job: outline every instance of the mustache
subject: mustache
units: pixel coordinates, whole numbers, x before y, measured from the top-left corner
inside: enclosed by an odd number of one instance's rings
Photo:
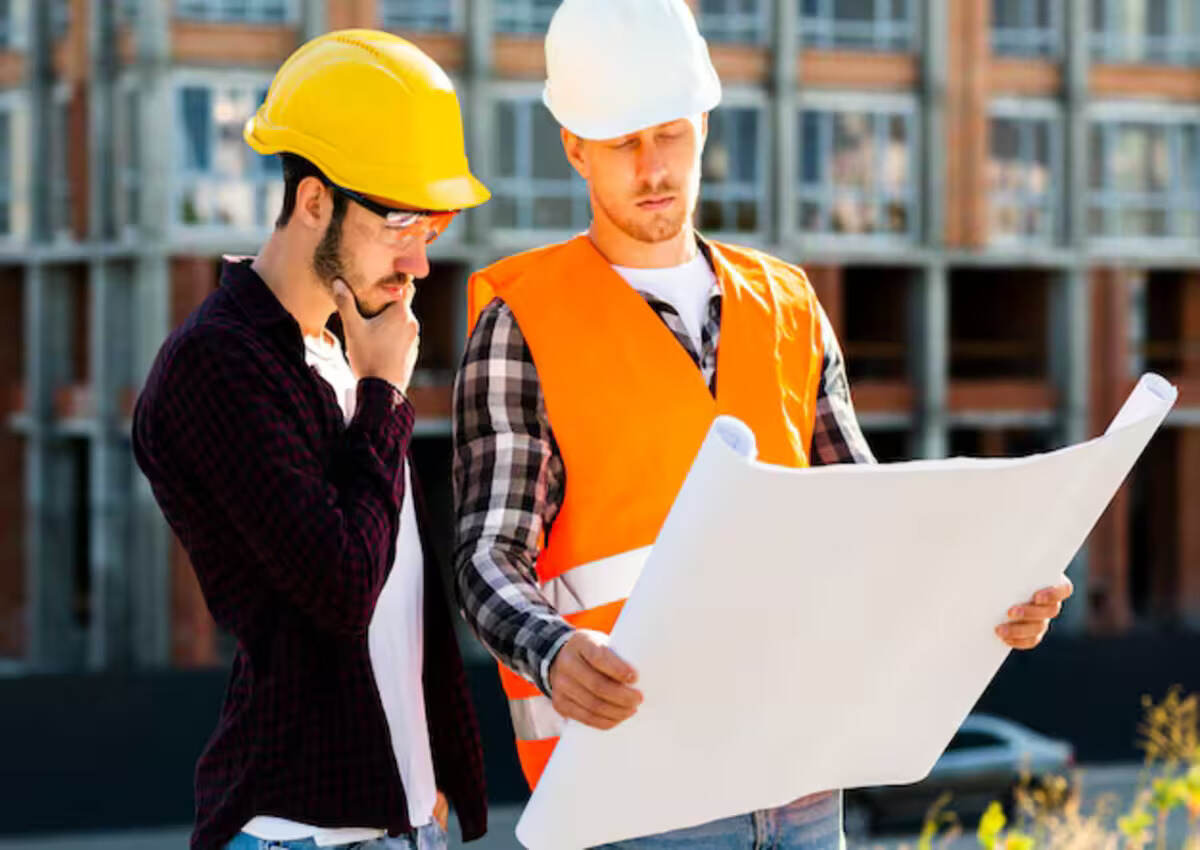
[[[399,274],[393,273],[376,281],[376,286],[408,286],[414,282],[414,277],[410,274]]]
[[[634,196],[634,201],[639,201],[644,199],[679,192],[680,185],[670,180],[665,180],[652,186],[651,184],[645,183],[639,186]]]

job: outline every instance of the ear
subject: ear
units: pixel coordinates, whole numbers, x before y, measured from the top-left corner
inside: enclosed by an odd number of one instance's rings
[[[569,162],[576,171],[586,182],[589,178],[589,170],[583,150],[584,149],[583,140],[565,128],[561,128],[560,133],[564,151]]]
[[[327,225],[332,213],[332,200],[326,186],[316,177],[311,176],[303,179],[297,187],[296,207],[293,218],[299,220],[303,225],[312,229],[322,229]]]

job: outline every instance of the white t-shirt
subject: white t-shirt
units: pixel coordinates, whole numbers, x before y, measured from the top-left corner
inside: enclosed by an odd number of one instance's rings
[[[706,319],[710,292],[717,278],[703,255],[698,250],[696,256],[689,262],[671,268],[633,268],[613,265],[613,269],[635,290],[649,293],[674,307],[691,337],[697,351],[701,348],[701,329]]]
[[[430,824],[437,796],[422,685],[423,651],[424,560],[412,497],[412,475],[406,464],[407,494],[402,505],[395,560],[380,595],[368,630],[368,649],[390,734],[392,746],[407,798],[409,818],[414,828]],[[306,360],[334,390],[347,423],[352,418],[356,403],[358,382],[346,361],[338,340],[326,331],[324,338],[305,337]],[[380,828],[325,829],[280,818],[261,816],[253,818],[242,830],[258,838],[279,841],[291,841],[312,838],[319,847],[371,840],[385,835]]]

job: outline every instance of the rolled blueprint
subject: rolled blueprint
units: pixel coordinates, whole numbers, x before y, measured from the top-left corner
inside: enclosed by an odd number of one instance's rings
[[[723,417],[714,422],[611,635],[611,648],[637,668],[645,700],[635,717],[607,732],[570,722],[517,827],[517,838],[532,850],[571,850],[670,830],[770,807],[822,790],[917,782],[929,771],[1010,651],[994,632],[1011,606],[1058,580],[1169,410],[1177,391],[1159,375],[1145,375],[1104,436],[1053,452],[1019,459],[965,459],[787,469],[755,461],[753,435],[743,423]]]

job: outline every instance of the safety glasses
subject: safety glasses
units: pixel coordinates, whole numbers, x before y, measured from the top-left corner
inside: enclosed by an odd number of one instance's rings
[[[384,243],[401,250],[411,247],[422,240],[427,244],[432,243],[444,232],[459,211],[434,211],[399,209],[376,202],[358,192],[341,186],[325,178],[324,183],[332,189],[382,219],[380,231],[377,238]]]

